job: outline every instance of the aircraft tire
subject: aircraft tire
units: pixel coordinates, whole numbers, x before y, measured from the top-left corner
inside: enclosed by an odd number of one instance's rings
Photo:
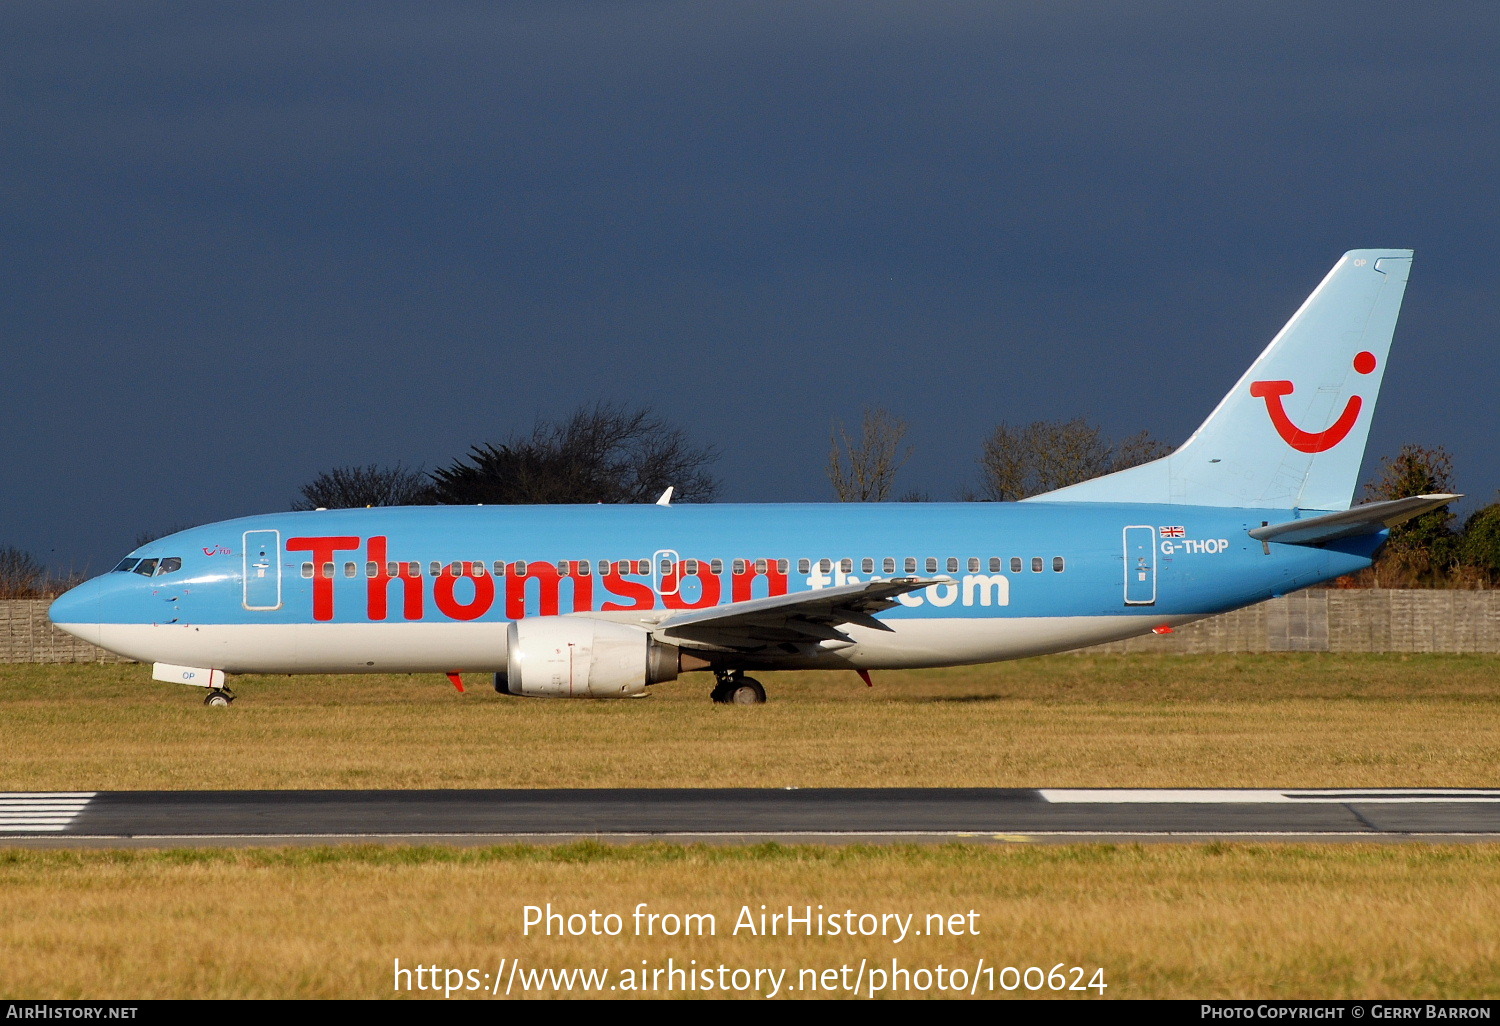
[[[234,700],[234,696],[226,691],[216,689],[211,691],[205,696],[204,705],[212,707],[227,707]]]
[[[765,690],[759,681],[746,677],[727,689],[724,700],[725,704],[748,705],[764,704],[767,699]]]

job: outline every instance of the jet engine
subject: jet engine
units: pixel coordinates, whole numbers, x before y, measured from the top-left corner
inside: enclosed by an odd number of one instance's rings
[[[682,666],[681,649],[655,640],[648,631],[635,626],[590,618],[549,616],[512,622],[508,629],[507,673],[495,675],[495,688],[500,693],[530,697],[591,698],[618,698],[642,695],[649,684],[676,679]]]

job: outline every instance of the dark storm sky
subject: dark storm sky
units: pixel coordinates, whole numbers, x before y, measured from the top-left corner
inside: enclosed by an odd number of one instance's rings
[[[288,506],[302,483],[332,465],[377,462],[434,465],[600,398],[651,406],[721,451],[722,500],[825,500],[829,425],[877,404],[908,420],[916,452],[897,485],[949,499],[975,478],[974,457],[996,422],[1087,416],[1118,437],[1144,428],[1174,444],[1187,436],[1344,250],[1412,246],[1418,252],[1366,467],[1410,441],[1449,448],[1461,490],[1490,502],[1500,481],[1495,390],[1500,378],[1494,249],[1500,237],[1500,5],[1493,3],[1110,3],[74,3],[49,1],[0,9],[0,336],[6,401],[0,407],[0,538],[60,568],[103,570],[143,533]]]

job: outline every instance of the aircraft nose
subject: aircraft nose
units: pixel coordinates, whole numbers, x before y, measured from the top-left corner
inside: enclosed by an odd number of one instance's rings
[[[49,619],[61,630],[98,645],[102,585],[97,578],[76,586],[54,600],[49,608]]]

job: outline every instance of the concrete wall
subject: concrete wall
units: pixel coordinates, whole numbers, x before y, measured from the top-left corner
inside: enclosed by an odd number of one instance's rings
[[[1306,591],[1190,624],[1167,635],[1145,637],[1098,646],[1089,652],[1235,653],[1293,651],[1479,653],[1500,653],[1500,591],[1350,589]]]
[[[1416,590],[1310,590],[1184,626],[1167,635],[1154,635],[1098,646],[1089,652],[1232,653],[1294,651],[1500,653],[1500,591]],[[49,600],[0,600],[0,663],[35,662],[121,662],[126,661],[57,630],[46,617]]]
[[[51,599],[36,600],[0,600],[0,663],[46,662],[51,663],[105,662],[129,662],[65,633],[53,626],[46,615]]]

